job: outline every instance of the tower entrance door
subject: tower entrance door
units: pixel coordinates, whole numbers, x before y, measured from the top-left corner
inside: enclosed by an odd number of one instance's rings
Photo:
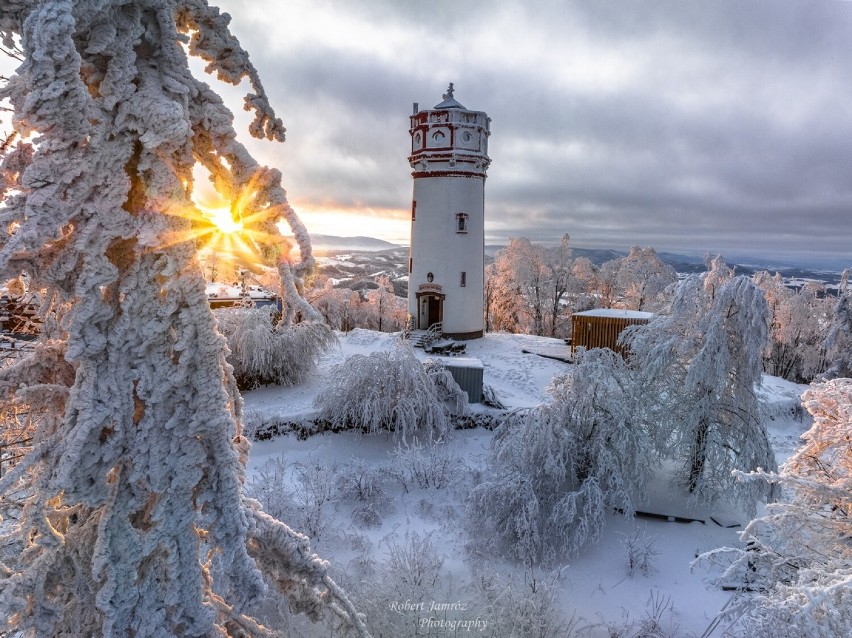
[[[419,288],[416,294],[418,311],[417,316],[417,329],[425,330],[436,323],[443,322],[443,304],[445,296],[442,291],[442,286],[435,284],[422,284]]]

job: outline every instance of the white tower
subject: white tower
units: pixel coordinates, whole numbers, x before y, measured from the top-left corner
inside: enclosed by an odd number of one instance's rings
[[[441,321],[444,334],[461,339],[481,337],[483,333],[484,255],[484,185],[490,160],[487,154],[490,118],[484,112],[468,110],[453,97],[453,83],[435,108],[420,111],[415,102],[411,119],[411,153],[409,161],[413,170],[413,192],[409,266],[408,309],[416,328],[425,329]]]

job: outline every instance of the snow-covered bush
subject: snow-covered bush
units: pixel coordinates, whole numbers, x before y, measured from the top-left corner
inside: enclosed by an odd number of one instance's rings
[[[338,493],[335,478],[339,470],[336,465],[329,466],[317,460],[304,464],[298,464],[296,468],[297,480],[294,491],[294,499],[301,514],[302,527],[315,539],[320,540],[322,535],[328,531],[329,514],[328,510],[338,498]]]
[[[364,527],[378,527],[381,523],[381,516],[390,509],[390,499],[383,486],[383,477],[387,474],[384,468],[366,464],[362,459],[353,458],[338,472],[337,487],[338,491],[337,498],[343,503],[354,504],[352,515],[354,524]]]
[[[403,487],[407,491],[413,486],[423,489],[444,489],[456,483],[463,470],[461,457],[447,441],[434,442],[424,445],[416,441],[408,445],[398,445],[393,454],[397,475],[402,479]]]
[[[634,497],[642,492],[650,463],[650,445],[644,432],[634,418],[635,399],[629,373],[621,357],[607,348],[584,352],[570,375],[556,379],[549,389],[552,398],[550,402],[532,410],[515,412],[495,433],[486,480],[473,489],[470,500],[472,518],[493,529],[504,544],[508,554],[530,565],[576,555],[584,544],[597,541],[607,514],[615,507],[629,517],[635,512]]]
[[[768,307],[761,291],[746,277],[731,277],[728,269],[717,260],[705,276],[690,276],[678,284],[669,314],[658,316],[646,325],[628,328],[623,335],[631,353],[630,360],[641,381],[642,413],[661,455],[672,458],[681,465],[677,480],[688,488],[692,499],[709,502],[722,497],[753,509],[757,499],[771,499],[774,491],[765,485],[745,485],[734,480],[732,471],[773,470],[777,467],[765,428],[760,420],[756,388],[762,376],[762,358],[767,338]]]
[[[440,550],[431,533],[420,534],[416,531],[408,531],[404,534],[392,533],[383,540],[386,550],[384,558],[368,575],[369,579],[348,585],[360,608],[366,612],[368,626],[375,636],[405,637],[453,635],[449,632],[436,631],[423,626],[422,622],[435,614],[430,608],[430,602],[450,600],[445,582],[444,564],[446,557]]]
[[[738,474],[741,481],[778,482],[791,494],[782,501],[768,505],[766,515],[751,521],[740,536],[747,549],[724,548],[701,556],[702,561],[728,564],[719,581],[727,583],[740,583],[744,591],[725,612],[728,618],[742,617],[743,635],[758,638],[781,636],[803,636],[822,638],[852,635],[852,444],[852,379],[836,379],[827,383],[815,384],[803,396],[803,403],[814,418],[813,427],[802,436],[804,444],[781,469],[780,474]]]
[[[516,576],[509,576],[493,573],[477,575],[473,583],[474,600],[479,613],[488,623],[477,635],[499,638],[507,636],[546,638],[560,638],[573,635],[579,624],[577,617],[564,618],[564,606],[560,598],[559,573],[536,577],[528,570],[522,579]]]
[[[644,531],[640,534],[638,527],[629,534],[624,534],[620,542],[625,551],[626,557],[626,571],[628,576],[633,577],[637,572],[647,577],[656,571],[654,562],[659,553],[655,546],[656,537],[646,535]]]
[[[246,483],[245,492],[248,497],[256,499],[269,514],[292,522],[296,526],[307,531],[315,542],[326,540],[329,530],[330,508],[334,507],[341,497],[338,487],[339,467],[335,464],[328,464],[315,460],[304,463],[287,464],[282,457],[270,460],[255,473]]]
[[[244,486],[244,494],[248,497],[258,500],[265,511],[272,516],[280,520],[289,520],[296,524],[292,517],[296,507],[293,495],[293,491],[287,488],[289,481],[288,475],[291,471],[283,456],[269,460],[262,466],[249,475]]]
[[[358,429],[373,433],[382,430],[393,431],[405,441],[416,433],[425,433],[428,437],[440,438],[449,428],[448,407],[442,402],[434,383],[408,343],[400,341],[389,351],[379,351],[366,355],[354,355],[332,370],[329,382],[315,399],[319,419],[327,421],[334,427]]]
[[[677,614],[671,597],[663,594],[658,590],[651,589],[649,595],[643,615],[636,619],[632,619],[627,612],[623,611],[624,617],[618,621],[607,621],[582,627],[582,634],[598,635],[595,630],[603,630],[604,634],[612,638],[681,638],[694,635],[690,632],[684,632],[677,620]]]
[[[230,352],[227,361],[234,367],[234,375],[240,389],[253,389],[263,385],[291,386],[301,383],[314,371],[322,354],[338,341],[334,333],[325,323],[310,321],[286,325],[275,320],[274,308],[224,308],[214,311],[220,333],[226,338]]]

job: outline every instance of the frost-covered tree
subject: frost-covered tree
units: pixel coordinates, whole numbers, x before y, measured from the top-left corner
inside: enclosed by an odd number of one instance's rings
[[[602,298],[607,306],[612,307],[616,306],[634,310],[659,310],[666,302],[664,291],[678,280],[675,270],[660,259],[653,248],[644,248],[634,245],[627,256],[608,261],[601,266],[599,277],[602,288]]]
[[[214,311],[219,331],[226,339],[230,353],[226,360],[233,366],[233,374],[240,389],[253,389],[263,385],[291,386],[304,382],[315,369],[322,354],[337,341],[335,334],[326,324],[314,321],[301,322],[288,326],[278,323],[273,307],[255,308],[224,308]]]
[[[416,434],[439,438],[448,431],[450,411],[455,405],[445,404],[442,399],[449,395],[439,391],[424,365],[418,360],[411,345],[406,341],[398,341],[390,351],[379,351],[364,355],[353,355],[332,370],[329,382],[316,397],[314,404],[319,409],[318,418],[327,421],[335,428],[352,428],[372,432],[383,430],[393,431],[404,440]]]
[[[765,357],[765,369],[767,373],[796,382],[809,382],[826,368],[825,329],[829,321],[831,302],[825,294],[824,285],[815,285],[810,282],[797,291],[786,286],[780,273],[771,278],[767,272],[754,274],[754,281],[763,291],[770,309],[770,336]]]
[[[472,518],[485,526],[484,534],[496,533],[510,556],[531,564],[572,557],[587,543],[597,541],[608,512],[617,507],[629,518],[635,511],[634,499],[642,493],[650,462],[651,445],[644,430],[635,418],[634,387],[623,359],[609,349],[597,349],[583,353],[571,374],[555,379],[549,390],[552,400],[534,409],[514,413],[498,428],[492,447],[486,480],[473,489],[470,499]]]
[[[852,378],[852,291],[849,287],[850,270],[846,269],[842,275],[838,298],[833,313],[825,344],[829,366],[824,376],[829,379],[840,377]]]
[[[0,36],[6,46],[19,36],[24,60],[2,92],[14,109],[13,124],[23,140],[3,158],[0,218],[0,278],[27,271],[35,288],[47,290],[48,300],[67,302],[65,360],[75,371],[69,388],[60,379],[50,383],[52,413],[36,431],[32,453],[0,481],[0,491],[25,487],[28,494],[20,518],[4,526],[0,552],[0,631],[23,635],[248,636],[269,633],[252,619],[253,606],[270,591],[286,595],[291,607],[315,618],[330,609],[365,632],[363,623],[327,573],[328,565],[311,553],[307,538],[267,515],[241,493],[247,444],[241,433],[241,401],[206,299],[204,277],[197,258],[197,238],[211,227],[198,221],[191,201],[194,164],[199,163],[209,171],[216,189],[235,206],[258,248],[270,253],[282,243],[275,223],[286,220],[300,245],[300,262],[291,261],[288,250],[278,250],[286,317],[313,313],[298,293],[299,279],[312,262],[309,238],[286,199],[278,171],[260,167],[236,139],[231,114],[211,88],[190,75],[186,51],[207,61],[207,70],[232,83],[247,79],[252,89],[245,106],[256,114],[250,130],[255,136],[283,140],[284,129],[271,110],[257,74],[228,28],[229,17],[201,0],[48,0],[0,3]]]
[[[392,282],[387,275],[382,275],[376,280],[377,288],[366,292],[366,302],[361,308],[365,316],[367,325],[376,329],[380,332],[385,331],[394,331],[400,329],[401,324],[405,317],[400,315],[400,308],[404,306],[403,302],[395,294]]]
[[[571,269],[572,263],[569,235],[565,235],[558,246],[550,247],[534,244],[525,238],[513,238],[507,247],[498,254],[486,287],[492,302],[488,304],[493,314],[489,323],[497,329],[518,330],[537,335],[554,335],[560,332],[567,320],[566,306],[568,294],[575,291],[576,283]]]
[[[720,261],[705,276],[691,275],[677,286],[669,314],[659,316],[646,325],[630,329],[623,335],[631,351],[631,362],[640,373],[645,419],[654,432],[658,450],[680,462],[680,477],[694,499],[709,501],[722,497],[753,507],[756,498],[771,498],[771,492],[756,485],[745,485],[734,480],[732,471],[773,470],[777,467],[765,429],[760,421],[755,389],[761,378],[763,353],[766,342],[768,310],[763,294],[747,277],[732,277]]]
[[[355,326],[355,318],[361,315],[361,298],[357,291],[346,288],[337,288],[331,279],[327,278],[307,293],[307,297],[313,307],[321,314],[327,325],[336,330],[347,332]]]
[[[845,378],[814,385],[802,396],[803,403],[814,419],[813,427],[802,437],[804,444],[776,474],[759,473],[739,476],[744,481],[780,483],[789,494],[782,501],[769,505],[765,515],[750,522],[741,535],[747,550],[724,548],[702,556],[703,560],[728,566],[719,580],[726,583],[739,582],[747,592],[736,598],[726,612],[729,618],[742,618],[743,634],[750,637],[803,636],[826,638],[852,635],[852,465],[852,379]]]

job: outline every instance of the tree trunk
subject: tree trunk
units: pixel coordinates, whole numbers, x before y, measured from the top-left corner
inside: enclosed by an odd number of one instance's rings
[[[698,487],[700,478],[702,474],[706,458],[707,439],[708,435],[709,425],[706,418],[702,418],[697,429],[695,441],[690,461],[689,488],[689,493],[694,493]]]

